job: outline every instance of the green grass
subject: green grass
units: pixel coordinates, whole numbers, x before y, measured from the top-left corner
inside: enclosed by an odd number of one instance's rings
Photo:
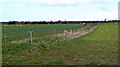
[[[108,41],[113,40],[117,41],[118,39],[118,25],[112,24],[108,23],[110,24],[107,24],[101,25],[99,29],[98,30],[97,29],[95,33],[91,34],[91,35],[86,37],[85,40],[98,40],[102,41],[100,40],[104,41]]]
[[[55,25],[53,24],[49,25],[45,24],[40,24],[36,25],[38,24],[30,25],[26,25],[22,24],[24,25],[20,27],[21,26],[16,27],[18,26],[14,25],[11,27],[9,26],[5,27],[4,25],[2,26],[3,30],[2,29],[3,39],[6,34],[8,37],[8,41],[17,40],[28,38],[30,38],[30,33],[27,31],[32,31],[32,29],[35,33],[35,37],[43,38],[48,35],[48,32],[50,32],[50,34],[55,34],[55,30],[59,31],[59,33],[62,33],[64,29],[69,30],[74,29],[75,30],[79,28],[86,27],[80,24],[73,24],[75,25],[69,24],[71,25],[65,24],[59,24]],[[4,38],[3,41],[4,43]]]
[[[117,43],[118,37],[118,32],[117,27],[119,26],[112,24],[114,23],[110,23],[108,24],[101,24],[100,27],[93,32],[87,35],[71,40],[66,40],[62,42],[58,43],[54,45],[50,44],[49,46],[45,44],[43,44],[42,48],[40,45],[22,44],[9,44],[7,45],[8,51],[5,52],[4,47],[4,43],[3,44],[3,64],[10,64],[14,65],[19,64],[26,65],[30,65],[34,64],[39,65],[70,65],[74,64],[76,65],[83,64],[90,65],[88,64],[95,65],[102,64],[100,65],[107,64],[118,64],[118,41]],[[53,34],[52,32],[56,29],[61,31],[61,32],[65,29],[69,30],[71,29],[75,29],[83,27],[82,25],[74,24],[75,25],[71,25],[65,24],[67,25],[32,25],[28,26],[26,25],[22,27],[3,27],[3,37],[5,34],[9,35],[8,42],[14,40],[19,40],[27,37],[30,36],[26,34],[27,32],[25,31],[34,30],[36,31],[36,37],[43,37],[47,35],[47,32],[51,29],[51,34]],[[24,32],[24,34],[19,34],[20,32]],[[14,31],[14,29],[16,29],[19,31]],[[43,34],[40,34],[41,33]],[[16,35],[17,34],[19,35]],[[27,35],[24,35],[25,34]],[[15,36],[12,36],[13,35]],[[4,39],[3,41],[4,42]]]

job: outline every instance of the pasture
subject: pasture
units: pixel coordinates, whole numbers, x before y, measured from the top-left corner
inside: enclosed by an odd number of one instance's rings
[[[81,24],[49,24],[51,25],[43,24],[24,25],[24,23],[22,26],[10,25],[7,26],[3,25],[2,28],[2,64],[4,65],[8,64],[9,65],[91,65],[89,64],[96,65],[101,65],[105,64],[112,65],[118,64],[118,25],[116,25],[113,23],[105,23],[103,24],[99,24],[99,27],[95,29],[91,32],[85,35],[81,36],[79,36],[80,33],[84,33],[84,31],[88,31],[95,27],[97,25],[89,24],[87,25],[91,25],[85,29],[87,30],[82,31],[82,27],[83,28],[87,27]],[[34,39],[34,44],[31,44],[30,41],[30,35],[29,31],[34,31],[33,35]],[[68,32],[65,37],[62,35],[64,30],[67,30]],[[6,48],[6,52],[5,49],[5,36],[7,36],[6,41],[7,39]],[[69,31],[72,29],[73,34],[72,35],[72,36],[69,35]],[[18,42],[20,41],[24,41],[26,39],[27,41],[23,43]],[[76,34],[74,36],[74,33],[78,33]],[[57,36],[60,35],[59,37]],[[79,29],[79,33],[78,31]]]

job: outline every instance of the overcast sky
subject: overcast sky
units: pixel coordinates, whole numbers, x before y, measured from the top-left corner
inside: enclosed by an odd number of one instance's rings
[[[108,20],[117,20],[118,18],[118,1],[120,0],[1,0],[0,3],[0,21],[11,21],[16,20],[21,21],[19,20],[28,21],[52,21],[50,20],[56,21],[60,20],[64,21],[65,20],[76,21],[80,21],[85,20],[83,21],[92,20],[90,21],[97,20],[104,20],[106,18]]]

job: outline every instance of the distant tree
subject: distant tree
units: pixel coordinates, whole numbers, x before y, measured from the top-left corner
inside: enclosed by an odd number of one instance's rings
[[[106,23],[107,18],[106,20],[105,18],[104,22]]]
[[[53,21],[54,20],[49,21],[52,23]]]

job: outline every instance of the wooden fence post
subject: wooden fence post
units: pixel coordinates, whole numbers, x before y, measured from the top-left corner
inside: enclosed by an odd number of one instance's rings
[[[73,28],[72,34],[74,34],[74,30]]]
[[[31,44],[33,44],[33,42],[32,39],[33,41],[32,36],[32,31],[30,31],[31,40]]]
[[[68,31],[64,30],[64,36],[66,36],[66,32]]]
[[[79,32],[79,27],[78,29],[78,34]]]
[[[57,30],[55,28],[55,35],[57,38]]]
[[[82,28],[82,32],[84,32],[84,28]]]
[[[59,32],[58,30],[56,36],[57,37],[59,33]]]
[[[34,45],[35,36],[35,32],[33,32],[33,43]]]
[[[70,35],[71,37],[72,34],[72,30],[71,28]]]
[[[48,39],[50,39],[50,32],[48,32]]]
[[[5,34],[5,51],[7,51],[7,36]]]

